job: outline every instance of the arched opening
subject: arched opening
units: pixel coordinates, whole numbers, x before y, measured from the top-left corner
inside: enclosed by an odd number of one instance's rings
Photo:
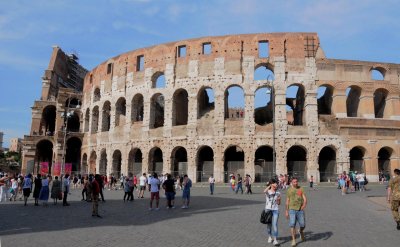
[[[268,182],[270,178],[274,177],[276,175],[275,172],[275,168],[273,162],[273,150],[271,147],[267,146],[261,146],[256,150],[255,155],[255,159],[254,163],[255,167],[255,182]]]
[[[149,173],[153,173],[155,172],[158,174],[162,174],[163,170],[163,154],[161,149],[157,147],[155,147],[151,149],[149,153],[149,166],[148,164],[149,169]]]
[[[238,120],[240,120],[244,118],[244,111],[245,107],[244,98],[244,92],[242,88],[238,86],[230,86],[230,88],[229,86],[225,92],[224,103],[224,105],[225,119]]]
[[[39,132],[40,135],[52,136],[54,135],[56,118],[56,107],[52,105],[48,105],[50,106],[47,106],[43,109],[40,127]]]
[[[86,110],[85,117],[84,128],[84,132],[89,132],[90,115],[90,110],[88,107]]]
[[[81,149],[82,143],[80,139],[76,137],[72,137],[67,140],[66,149],[65,163],[71,163],[72,165],[72,174],[79,174],[80,172],[80,167]]]
[[[361,92],[361,88],[360,88],[356,86],[351,86],[346,89],[346,94],[347,98],[346,101],[347,117],[357,117],[358,115],[358,109],[360,100]]]
[[[81,165],[81,169],[80,174],[85,175],[83,174],[88,174],[88,164],[87,155],[85,152],[82,157]]]
[[[152,77],[152,88],[164,88],[166,87],[166,83],[164,73],[162,72],[156,72]]]
[[[99,108],[100,107],[96,106],[93,108],[92,115],[91,129],[91,133],[97,133],[98,129],[99,121]]]
[[[237,176],[237,174],[244,175],[244,151],[238,146],[232,146],[228,148],[227,148],[224,153],[224,179],[225,183],[229,182],[230,176],[231,175]]]
[[[387,147],[384,147],[380,149],[378,153],[378,170],[380,175],[385,175],[390,174],[391,168],[390,161],[393,151],[392,149]]]
[[[335,150],[330,147],[327,146],[322,149],[319,154],[318,162],[319,166],[320,180],[322,182],[335,181],[337,173],[336,167],[336,154]]]
[[[293,146],[288,150],[287,155],[287,174],[291,177],[297,177],[299,181],[303,182],[307,181],[307,175],[306,171],[307,165],[307,155],[306,151],[303,147],[297,146]]]
[[[197,182],[207,182],[209,177],[214,173],[214,154],[212,148],[208,146],[202,146],[198,152],[197,157]]]
[[[88,173],[95,174],[96,174],[96,165],[97,155],[95,151],[92,151],[90,155],[89,164],[89,169]],[[101,175],[105,175],[105,173],[100,173]]]
[[[74,108],[78,108],[80,107],[80,103],[79,99],[75,98],[68,98],[65,103],[65,107],[72,109]]]
[[[388,95],[388,90],[382,88],[378,88],[374,93],[374,108],[375,118],[383,118],[386,104],[386,100]]]
[[[119,150],[115,150],[112,157],[112,169],[111,174],[115,176],[117,178],[119,178],[121,175],[122,159],[122,155],[120,151]]]
[[[254,76],[254,80],[264,80],[273,81],[274,79],[274,72],[268,67],[271,67],[271,65],[260,64],[260,65],[255,66]]]
[[[330,115],[331,113],[332,101],[334,100],[332,99],[333,93],[333,87],[329,85],[323,85],[323,86],[318,87],[317,94],[318,114],[325,115]]]
[[[254,109],[255,107],[254,114],[254,119],[256,124],[261,125],[266,125],[273,122],[273,110],[271,98],[272,91],[270,87],[263,87],[256,90],[255,94]]]
[[[115,106],[116,107],[115,110],[116,110],[115,115],[115,126],[122,126],[125,124],[126,112],[126,102],[125,98],[122,97],[118,99]]]
[[[143,121],[144,107],[144,102],[143,95],[141,94],[137,94],[133,97],[131,107],[131,121],[132,123],[135,122]]]
[[[150,118],[150,128],[155,129],[153,128],[163,127],[164,125],[164,108],[165,106],[164,101],[164,97],[163,95],[158,93],[158,94],[153,95],[153,97],[151,99]]]
[[[103,104],[102,115],[102,127],[101,131],[103,132],[108,131],[110,130],[111,118],[111,103],[108,101],[107,101]]]
[[[53,143],[48,140],[40,140],[36,145],[35,162],[37,167],[36,172],[39,173],[40,171],[40,166],[42,162],[46,162],[48,163],[49,171],[50,175],[51,173],[52,162],[53,154]]]
[[[99,173],[102,175],[108,175],[107,172],[107,167],[108,163],[107,158],[107,154],[105,149],[104,148],[101,152],[100,157],[99,169]]]
[[[96,102],[100,100],[101,98],[100,90],[99,88],[95,88],[93,96],[93,102]]]
[[[187,174],[188,163],[187,162],[187,152],[185,148],[181,147],[176,147],[172,152],[171,160],[172,172],[173,175],[176,176],[180,175],[181,176]]]
[[[133,149],[129,152],[128,165],[128,172],[129,172],[137,176],[139,178],[142,173],[142,153],[140,149],[136,148],[134,149]]]
[[[286,111],[288,124],[292,125],[299,126],[303,125],[303,120],[304,106],[305,98],[304,87],[300,84],[295,84],[288,87],[286,93],[286,105],[287,113]]]
[[[68,117],[67,118],[68,123],[67,126],[67,131],[70,132],[79,132],[80,130],[80,121],[79,116],[77,112],[74,112],[73,114]]]
[[[365,173],[364,160],[365,149],[361,147],[355,147],[350,150],[350,171],[356,172],[354,171],[356,171],[359,173]]]
[[[177,89],[173,96],[172,122],[172,125],[175,126],[183,125],[187,125],[188,117],[188,94],[186,90],[182,89]]]
[[[385,75],[386,71],[386,70],[380,67],[375,68],[371,69],[370,73],[372,81],[373,80],[384,80]]]
[[[214,92],[212,88],[201,88],[199,92],[197,97],[198,105],[198,111],[197,118],[199,119],[207,114],[207,117],[209,117],[213,118],[213,110],[215,109]]]

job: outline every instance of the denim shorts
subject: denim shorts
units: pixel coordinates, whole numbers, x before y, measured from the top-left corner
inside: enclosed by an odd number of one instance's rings
[[[190,199],[190,191],[187,191],[183,190],[182,197],[184,199]]]
[[[165,192],[165,193],[167,200],[174,200],[175,198],[175,192]]]
[[[293,209],[289,210],[289,225],[292,229],[293,228],[296,226],[296,223],[302,228],[306,227],[305,226],[305,220],[304,211],[302,210],[291,210]]]

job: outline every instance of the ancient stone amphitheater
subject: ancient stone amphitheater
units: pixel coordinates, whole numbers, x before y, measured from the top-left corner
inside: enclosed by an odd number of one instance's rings
[[[148,172],[187,174],[196,182],[206,181],[212,173],[218,182],[226,182],[230,174],[249,174],[257,181],[263,182],[273,174],[289,174],[305,179],[313,175],[318,182],[332,180],[342,171],[363,171],[371,181],[377,181],[379,173],[387,173],[399,166],[400,103],[399,99],[400,65],[387,63],[329,59],[324,56],[317,33],[261,33],[198,38],[158,45],[121,54],[109,59],[86,74],[83,85],[81,124],[82,139],[80,171],[115,175]]]

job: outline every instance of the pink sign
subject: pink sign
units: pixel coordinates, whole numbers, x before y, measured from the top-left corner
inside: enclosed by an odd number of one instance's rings
[[[47,162],[40,162],[40,172],[42,176],[45,175],[47,175],[49,172],[49,163]]]
[[[53,175],[56,176],[60,176],[61,172],[61,164],[59,163],[55,163],[53,167]]]
[[[72,163],[65,163],[64,172],[64,174],[70,174],[71,176],[72,168]]]

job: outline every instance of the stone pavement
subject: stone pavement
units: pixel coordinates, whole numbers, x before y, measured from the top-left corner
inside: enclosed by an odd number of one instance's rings
[[[216,187],[216,195],[210,196],[206,187],[196,187],[192,189],[192,200],[190,209],[181,209],[181,191],[177,193],[177,209],[165,209],[165,198],[161,199],[161,209],[157,211],[148,211],[149,193],[144,194],[146,198],[123,203],[123,191],[105,191],[106,202],[99,204],[101,219],[91,217],[91,203],[80,202],[80,190],[73,190],[70,196],[71,207],[55,206],[51,204],[47,207],[34,207],[32,199],[26,208],[21,201],[0,203],[0,231],[1,247],[14,246],[158,246],[166,247],[189,246],[203,247],[218,246],[228,247],[237,246],[269,246],[266,242],[265,226],[259,223],[259,217],[264,205],[263,187],[255,187],[253,195],[234,194],[226,187]],[[359,192],[342,196],[335,187],[321,187],[316,191],[306,191],[309,199],[306,215],[306,242],[297,244],[300,246],[397,246],[400,242],[400,231],[396,230],[390,211],[382,199],[385,194],[385,187],[381,185],[370,185],[368,192]],[[290,236],[288,222],[284,216],[284,207],[281,206],[279,222],[279,240],[282,246],[290,246]],[[286,195],[283,194],[283,203]]]

